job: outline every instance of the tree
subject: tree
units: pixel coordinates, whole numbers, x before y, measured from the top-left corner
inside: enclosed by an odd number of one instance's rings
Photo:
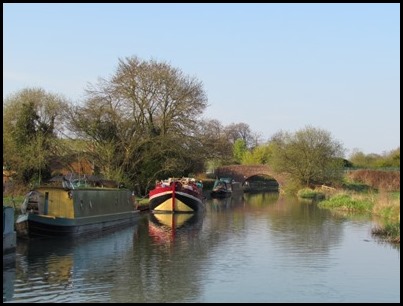
[[[355,148],[350,156],[350,161],[353,163],[354,167],[363,168],[400,168],[400,146],[398,148],[389,152],[385,152],[381,155],[373,153],[366,154]]]
[[[353,163],[354,167],[365,168],[370,168],[374,162],[379,156],[376,156],[372,154],[371,155],[367,155],[365,154],[361,151],[357,149],[354,149],[352,153],[351,152],[350,161]]]
[[[193,172],[204,165],[199,154],[201,147],[201,143],[197,137],[199,122],[199,117],[207,106],[207,99],[201,82],[184,74],[179,70],[164,62],[151,61],[143,61],[136,57],[130,57],[123,59],[119,59],[118,69],[110,79],[100,79],[98,83],[87,88],[87,98],[82,106],[72,106],[69,117],[70,129],[75,132],[77,136],[87,140],[89,145],[88,150],[92,155],[93,160],[99,167],[104,175],[107,171],[113,178],[125,181],[128,185],[137,183],[145,188],[157,178],[161,178],[168,175],[183,175],[183,172]]]
[[[278,172],[288,173],[291,179],[305,186],[309,186],[312,184],[330,184],[339,182],[342,178],[343,174],[343,160],[344,150],[341,144],[337,141],[333,139],[330,133],[322,129],[309,126],[294,133],[281,131],[275,134],[271,140],[273,151],[271,162],[271,166]]]
[[[241,163],[243,158],[247,151],[247,147],[245,141],[242,139],[240,138],[236,140],[233,146],[233,154],[235,161],[239,164]]]
[[[270,144],[265,144],[263,145],[259,145],[254,148],[250,151],[246,152],[242,160],[242,164],[247,165],[265,164],[269,164],[272,154],[272,145]]]
[[[224,132],[227,136],[228,140],[233,144],[239,139],[242,139],[248,149],[251,149],[257,146],[260,138],[260,135],[252,132],[249,125],[245,123],[232,123],[225,127]]]
[[[384,153],[382,160],[380,163],[380,166],[383,167],[393,167],[400,168],[400,147],[399,147],[396,149],[392,150],[389,152]]]
[[[232,148],[233,144],[229,140],[224,127],[218,120],[214,119],[209,120],[205,119],[200,122],[198,130],[197,137],[201,142],[204,154],[208,160],[217,166],[220,165],[224,165],[232,162]]]
[[[62,111],[67,104],[66,100],[61,96],[47,92],[40,88],[26,88],[15,93],[6,98],[3,102],[3,164],[17,173],[17,182],[25,184],[33,180],[34,178],[40,181],[42,176],[50,176],[50,158],[56,154],[58,145],[58,135],[59,131],[63,130],[63,120]]]

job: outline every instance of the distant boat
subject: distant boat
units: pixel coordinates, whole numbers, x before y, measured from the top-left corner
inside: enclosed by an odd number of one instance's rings
[[[242,194],[243,192],[242,186],[240,182],[237,182],[230,178],[217,178],[215,182],[214,183],[212,190],[210,194],[212,198],[226,198],[230,197],[234,194]]]
[[[79,176],[71,174],[53,179],[48,183],[34,189],[27,194],[21,207],[22,214],[18,216],[16,223],[17,237],[54,236],[66,236],[70,237],[86,235],[117,228],[126,225],[133,224],[141,213],[136,209],[133,196],[131,191],[110,180],[103,180],[95,177]]]
[[[149,209],[155,212],[169,213],[179,212],[188,213],[202,211],[205,206],[203,192],[203,185],[201,181],[197,181],[193,178],[185,177],[179,178],[170,178],[161,181],[157,181],[154,189],[149,192]]]

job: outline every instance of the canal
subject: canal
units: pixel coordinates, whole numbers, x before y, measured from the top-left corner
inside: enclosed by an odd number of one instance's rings
[[[143,213],[138,224],[95,237],[66,241],[58,239],[37,239],[29,241],[18,241],[14,262],[5,265],[3,260],[3,302],[79,303],[90,302],[120,303],[161,302],[311,302],[381,302],[400,303],[400,246],[383,242],[372,236],[371,231],[375,221],[368,215],[342,214],[319,208],[308,200],[302,202],[292,198],[279,198],[277,193],[248,194],[238,198],[219,200],[207,199],[205,212],[197,215],[160,216],[156,219],[149,213]]]

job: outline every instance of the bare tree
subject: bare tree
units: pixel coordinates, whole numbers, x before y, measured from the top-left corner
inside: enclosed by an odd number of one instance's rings
[[[248,149],[251,149],[255,147],[259,144],[260,139],[260,135],[257,133],[253,133],[251,130],[249,125],[245,123],[231,123],[231,124],[225,127],[225,133],[227,134],[228,138],[231,142],[233,144],[239,139],[243,140],[245,143]]]
[[[125,173],[125,179],[133,183],[140,180],[142,185],[147,185],[149,181],[153,181],[157,175],[165,175],[176,171],[192,171],[188,161],[195,159],[200,144],[195,137],[198,127],[199,117],[207,106],[207,99],[200,81],[185,75],[179,70],[164,62],[151,61],[143,61],[135,57],[121,58],[116,72],[110,79],[100,79],[96,85],[90,85],[87,90],[87,98],[83,106],[75,107],[70,113],[71,129],[91,142],[93,158],[99,165],[101,169],[109,169],[110,175],[114,172],[117,177]],[[105,160],[102,148],[107,148],[113,155],[113,159]]]

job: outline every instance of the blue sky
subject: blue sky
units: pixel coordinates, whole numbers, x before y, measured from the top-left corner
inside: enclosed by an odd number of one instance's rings
[[[363,152],[381,154],[400,147],[400,3],[380,4],[219,4],[212,3],[186,4],[133,3],[129,4],[3,4],[3,99],[23,88],[39,87],[51,93],[60,94],[73,101],[81,101],[87,84],[96,84],[98,78],[107,78],[115,73],[119,59],[136,56],[143,60],[152,59],[165,62],[202,82],[210,104],[201,117],[218,120],[224,125],[244,122],[265,141],[280,130],[294,132],[309,125],[327,131],[346,148],[346,158],[355,148]]]

